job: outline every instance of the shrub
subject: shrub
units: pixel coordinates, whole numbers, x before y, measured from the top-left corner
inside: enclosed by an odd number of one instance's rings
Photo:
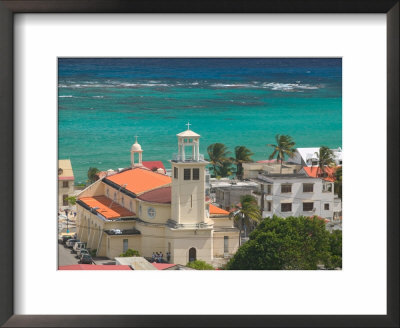
[[[194,260],[196,261],[188,262],[186,266],[197,270],[214,270],[214,268],[213,266],[209,264],[204,261],[200,260]]]
[[[136,257],[140,256],[139,252],[137,250],[129,249],[124,253],[120,254],[120,257]]]

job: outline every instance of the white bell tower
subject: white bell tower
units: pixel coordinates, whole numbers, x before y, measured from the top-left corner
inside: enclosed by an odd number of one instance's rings
[[[132,145],[131,150],[131,167],[141,167],[142,165],[142,153],[143,151],[140,144],[138,144],[137,140],[137,136],[135,136],[135,143]],[[135,156],[136,158],[136,153],[138,158],[137,161],[137,163],[135,158]]]
[[[190,130],[190,123],[187,123],[188,129],[178,134],[178,152],[171,161],[172,171],[172,184],[171,215],[172,219],[179,224],[197,224],[204,223],[206,218],[205,207],[205,168],[208,162],[204,160],[204,156],[199,151],[199,143],[200,135]]]

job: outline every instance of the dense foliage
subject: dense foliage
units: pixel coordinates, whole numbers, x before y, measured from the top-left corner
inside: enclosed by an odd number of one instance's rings
[[[88,182],[91,183],[95,182],[98,178],[97,177],[97,173],[101,172],[96,168],[94,167],[90,167],[88,170],[87,174],[88,178]]]
[[[334,165],[335,165],[333,152],[326,146],[321,146],[318,153],[316,153],[318,160],[318,162],[319,172],[322,176],[325,172],[326,167],[330,167]]]
[[[337,194],[340,199],[342,199],[342,167],[338,167],[335,172],[334,177],[335,175],[335,180],[334,184],[335,194]]]
[[[231,159],[236,166],[236,176],[239,180],[243,178],[243,168],[242,163],[250,162],[252,161],[251,156],[254,155],[249,149],[244,146],[236,146],[235,149],[235,158]]]
[[[212,166],[212,177],[223,176],[221,177],[227,176],[230,171],[231,162],[228,156],[230,153],[225,145],[221,143],[215,143],[207,146],[207,151],[209,158],[208,160]]]
[[[286,155],[289,157],[292,157],[295,151],[295,147],[294,149],[295,143],[292,137],[288,135],[281,135],[277,134],[275,137],[276,141],[276,144],[270,144],[266,145],[273,148],[273,151],[269,157],[270,160],[276,157],[277,161],[281,161],[280,173],[282,173],[282,165]]]
[[[208,265],[205,261],[199,260],[194,260],[196,261],[188,262],[186,266],[197,270],[214,270],[213,266],[209,264]]]
[[[120,254],[120,257],[135,257],[140,256],[139,252],[137,250],[129,249],[124,253]]]
[[[329,239],[329,251],[330,251],[329,255],[324,264],[327,269],[343,268],[342,267],[342,231],[340,230],[335,230],[330,234]]]
[[[316,270],[318,265],[324,264],[327,268],[331,269],[341,264],[341,233],[337,232],[333,234],[326,230],[324,221],[316,217],[296,217],[280,218],[275,215],[272,219],[268,218],[264,219],[250,235],[249,241],[239,248],[237,252],[227,265],[227,269],[234,270]]]
[[[208,160],[211,165],[212,177],[227,177],[233,175],[235,171],[234,167],[232,167],[232,163],[236,165],[236,177],[241,180],[243,175],[243,170],[242,163],[251,162],[251,157],[253,154],[249,149],[244,146],[235,146],[235,157],[229,157],[230,152],[227,147],[227,146],[221,143],[215,143],[207,146]]]
[[[241,243],[241,238],[242,232],[246,226],[247,230],[252,230],[258,223],[261,219],[261,213],[256,200],[254,196],[250,195],[245,195],[240,198],[240,203],[236,209],[230,213],[230,218],[234,219],[235,223],[239,228],[239,246]]]

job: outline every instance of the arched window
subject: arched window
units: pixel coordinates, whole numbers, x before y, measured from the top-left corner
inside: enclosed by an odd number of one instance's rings
[[[195,261],[196,259],[196,249],[192,247],[192,248],[189,249],[189,262]]]

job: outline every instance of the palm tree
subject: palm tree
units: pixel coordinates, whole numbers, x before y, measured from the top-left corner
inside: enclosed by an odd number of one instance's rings
[[[208,160],[211,164],[213,168],[214,176],[215,178],[217,175],[218,171],[217,167],[223,167],[225,162],[229,161],[228,154],[230,153],[225,145],[221,143],[215,143],[208,146],[207,149],[208,154],[209,158]]]
[[[276,144],[269,144],[266,146],[271,147],[275,150],[273,152],[269,157],[269,159],[273,159],[276,155],[277,161],[281,161],[280,173],[282,173],[282,168],[283,160],[285,159],[285,155],[292,157],[295,151],[294,147],[295,143],[290,135],[281,135],[277,134],[275,137],[276,140]]]
[[[249,149],[244,146],[236,146],[235,149],[235,158],[230,159],[236,164],[236,176],[241,180],[243,176],[243,168],[242,163],[249,162],[251,162],[251,156],[254,155]]]
[[[261,213],[259,208],[257,204],[257,201],[254,196],[250,195],[245,195],[240,198],[240,206],[234,211],[230,213],[230,218],[233,218],[239,227],[239,247],[241,244],[241,235],[243,230],[245,226],[248,227],[255,225],[260,222],[261,218]]]
[[[90,167],[88,170],[87,174],[88,178],[88,182],[91,183],[95,182],[97,179],[97,173],[101,172],[96,168],[94,167]]]
[[[316,154],[318,158],[318,164],[319,172],[323,175],[326,171],[326,167],[330,167],[334,165],[335,165],[333,152],[327,147],[325,146],[321,146],[318,153],[316,151],[315,155]]]
[[[335,179],[334,186],[335,192],[341,200],[342,196],[342,167],[337,167],[335,172],[334,175]]]

